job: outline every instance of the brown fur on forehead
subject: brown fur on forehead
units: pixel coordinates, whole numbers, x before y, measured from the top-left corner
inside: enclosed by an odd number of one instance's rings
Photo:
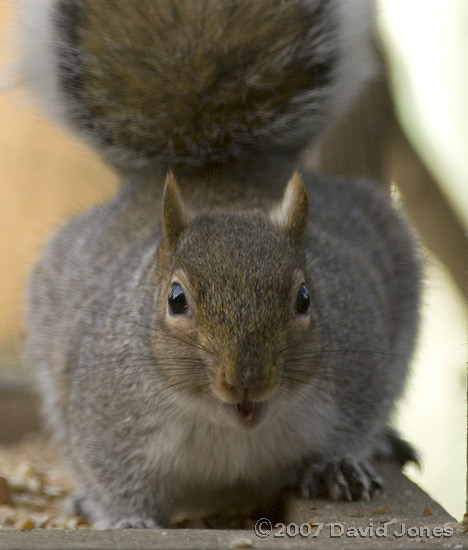
[[[204,309],[212,313],[219,312],[227,322],[230,313],[238,317],[240,313],[237,308],[242,307],[246,315],[254,309],[265,309],[265,320],[270,317],[268,311],[274,311],[274,316],[280,316],[287,313],[296,272],[301,269],[301,257],[285,235],[275,229],[266,216],[256,213],[247,212],[199,216],[194,222],[190,231],[181,241],[174,256],[174,269],[182,268],[186,274],[195,295],[195,301],[203,305]],[[227,307],[234,307],[233,311],[224,310]],[[250,318],[261,319],[258,314]],[[229,300],[224,301],[223,296],[229,296]],[[215,241],[217,246],[209,247]],[[285,311],[278,311],[279,306]]]
[[[147,158],[195,164],[241,156],[249,151],[249,147],[267,149],[276,144],[303,147],[304,134],[311,131],[308,121],[317,119],[316,102],[312,94],[329,83],[336,49],[334,25],[330,20],[329,0],[306,1],[302,0],[235,1],[215,0],[63,0],[58,3],[57,15],[58,29],[68,29],[62,37],[61,68],[63,90],[72,96],[76,110],[72,117],[75,125],[96,135],[104,147],[119,146],[145,154]],[[327,95],[317,97],[323,103]]]

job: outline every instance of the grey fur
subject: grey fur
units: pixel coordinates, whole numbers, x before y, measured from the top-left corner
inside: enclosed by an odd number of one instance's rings
[[[40,369],[38,383],[46,397],[48,415],[71,463],[78,486],[84,488],[88,513],[103,525],[123,526],[130,520],[167,525],[178,512],[213,512],[231,505],[245,509],[268,500],[284,485],[307,474],[307,465],[322,473],[330,461],[348,457],[361,473],[382,444],[390,412],[403,387],[415,335],[418,315],[419,267],[412,239],[404,223],[374,184],[336,180],[305,174],[310,212],[306,251],[306,282],[311,296],[313,322],[308,332],[289,354],[274,352],[285,377],[304,378],[294,392],[279,383],[265,419],[254,430],[243,430],[217,410],[216,399],[210,391],[207,371],[220,352],[216,347],[217,336],[200,324],[197,340],[206,335],[214,344],[211,356],[169,335],[159,312],[166,302],[166,290],[173,269],[183,266],[198,291],[205,285],[213,290],[199,299],[197,312],[215,311],[218,302],[225,318],[218,332],[222,341],[224,325],[229,327],[232,341],[245,335],[246,321],[236,313],[252,302],[257,303],[255,340],[261,352],[268,352],[272,340],[281,340],[285,330],[274,320],[283,318],[291,270],[300,268],[300,259],[263,214],[275,204],[281,194],[280,183],[291,167],[283,164],[283,172],[269,171],[263,162],[265,178],[271,182],[272,198],[267,201],[260,190],[248,197],[248,204],[264,201],[264,209],[250,209],[233,173],[229,185],[239,191],[233,209],[194,208],[171,269],[164,276],[156,275],[162,181],[128,181],[116,197],[70,222],[52,238],[31,278],[27,295],[27,319],[31,359]],[[185,380],[176,384],[165,377],[165,369],[183,370]],[[193,183],[180,177],[186,198]],[[337,493],[331,480],[329,496],[347,497]],[[199,396],[195,390],[199,385],[207,391]],[[268,293],[278,288],[278,301]],[[313,492],[313,484],[307,483],[306,494]],[[286,330],[286,341],[295,337]],[[364,476],[364,485],[373,479]]]

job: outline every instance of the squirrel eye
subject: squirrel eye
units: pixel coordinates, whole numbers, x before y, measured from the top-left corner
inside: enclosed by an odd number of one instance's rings
[[[310,304],[310,297],[307,289],[303,283],[299,289],[296,299],[295,306],[295,311],[297,314],[304,315],[308,312]]]
[[[168,300],[168,304],[169,312],[174,315],[179,315],[183,314],[187,312],[188,306],[183,288],[179,283],[174,283],[169,293]]]

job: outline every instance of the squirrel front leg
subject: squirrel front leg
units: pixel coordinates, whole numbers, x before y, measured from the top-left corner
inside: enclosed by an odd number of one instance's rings
[[[75,474],[76,489],[69,502],[69,507],[73,513],[83,516],[101,529],[136,528],[156,528],[166,526],[169,522],[172,512],[170,505],[171,498],[163,483],[159,483],[156,475],[149,466],[146,454],[142,448],[135,448],[135,443],[129,435],[118,430],[107,430],[107,433],[101,433],[98,442],[95,435],[82,433],[80,439],[72,436],[68,451],[68,458]]]
[[[311,464],[304,473],[300,482],[300,490],[303,498],[327,497],[333,500],[344,500],[348,501],[359,500],[369,500],[374,493],[382,489],[382,482],[380,478],[374,471],[369,462],[365,460],[361,461],[357,460],[351,456],[347,456],[340,458],[333,458],[327,461]]]
[[[307,466],[300,479],[299,486],[301,494],[304,498],[327,497],[333,500],[368,500],[377,492],[382,490],[383,486],[379,475],[375,472],[371,463],[373,458],[356,458],[350,453],[341,456],[319,461],[313,461]],[[419,464],[418,455],[410,444],[400,438],[397,432],[387,427],[380,436],[375,454],[375,458],[396,462],[402,467],[409,462]]]
[[[93,486],[81,485],[77,488],[69,500],[68,507],[72,513],[86,518],[93,522],[98,527],[102,529],[143,528],[160,528],[168,524],[170,514],[168,507],[163,501],[163,493],[154,494],[155,485],[147,480],[151,477],[145,474],[142,467],[140,475],[129,477],[121,472],[115,472],[115,483],[109,484],[104,487],[99,484]],[[135,468],[140,469],[139,464]],[[104,474],[108,476],[108,470]],[[100,474],[96,470],[95,474]]]

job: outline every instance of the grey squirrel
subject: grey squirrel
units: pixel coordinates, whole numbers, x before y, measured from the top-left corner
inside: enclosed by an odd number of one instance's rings
[[[26,25],[39,25],[38,44],[24,60],[26,80],[50,114],[86,138],[123,177],[118,195],[66,223],[48,242],[30,278],[26,295],[27,346],[31,362],[38,370],[48,418],[70,464],[77,486],[76,509],[103,526],[125,528],[168,526],[182,513],[250,512],[272,502],[284,487],[296,486],[304,496],[327,496],[333,499],[368,499],[382,484],[371,463],[378,454],[404,462],[415,458],[412,449],[387,424],[404,384],[417,329],[420,271],[414,238],[386,195],[373,183],[326,177],[299,169],[299,154],[333,118],[356,74],[345,39],[357,40],[344,13],[346,3],[332,0],[249,1],[44,0]]]

